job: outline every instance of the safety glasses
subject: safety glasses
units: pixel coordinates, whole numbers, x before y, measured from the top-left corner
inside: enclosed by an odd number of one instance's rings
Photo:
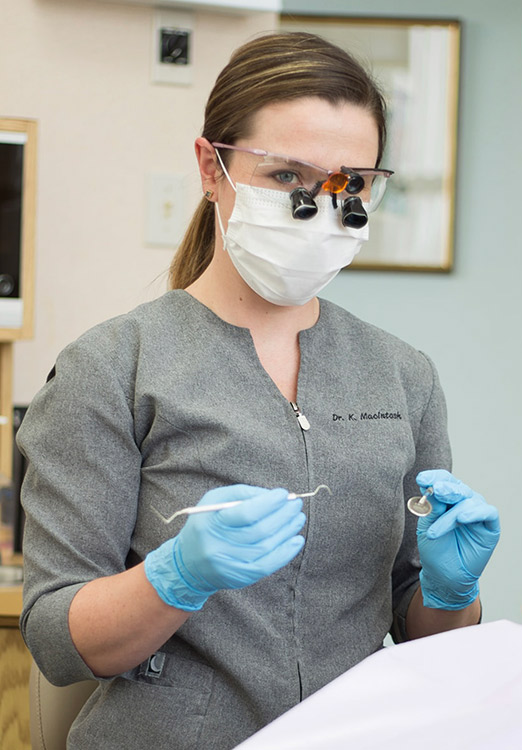
[[[309,199],[313,204],[313,199],[320,194],[327,194],[345,199],[356,195],[369,213],[375,211],[381,201],[385,191],[388,178],[394,173],[390,170],[369,168],[353,168],[341,166],[338,171],[328,170],[311,163],[293,158],[289,156],[271,153],[261,149],[250,149],[214,142],[213,147],[218,150],[225,149],[240,152],[246,155],[248,161],[245,167],[250,176],[250,184],[261,187],[293,193],[303,200]],[[297,216],[294,218],[310,218],[307,216]]]

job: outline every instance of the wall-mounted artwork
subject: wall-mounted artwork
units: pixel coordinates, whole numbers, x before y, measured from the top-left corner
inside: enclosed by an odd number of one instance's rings
[[[282,15],[280,21],[281,30],[314,32],[350,52],[373,74],[385,96],[388,109],[388,143],[380,166],[395,171],[388,183],[383,201],[370,220],[370,239],[350,268],[374,270],[448,271],[452,269],[454,252],[455,194],[458,106],[460,25],[458,21],[302,16]]]
[[[0,341],[9,341],[30,335],[32,326],[32,290],[35,216],[36,168],[36,121],[11,118],[0,118]]]

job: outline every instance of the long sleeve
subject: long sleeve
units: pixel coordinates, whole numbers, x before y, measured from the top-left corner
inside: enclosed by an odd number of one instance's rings
[[[38,664],[51,681],[62,684],[92,676],[71,642],[68,627],[68,610],[73,597],[81,586],[89,580],[124,570],[135,521],[140,479],[141,456],[134,440],[133,418],[128,401],[105,350],[91,346],[87,337],[67,348],[58,359],[55,374],[31,404],[18,435],[19,446],[29,461],[22,494],[26,518],[24,542],[25,583],[21,631]]]

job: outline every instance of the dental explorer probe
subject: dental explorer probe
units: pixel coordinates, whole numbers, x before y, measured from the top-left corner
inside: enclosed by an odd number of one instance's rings
[[[227,502],[222,503],[188,507],[179,510],[166,519],[153,505],[151,508],[164,524],[170,524],[176,518],[181,515],[189,515],[222,510],[234,507],[243,503],[243,500]],[[294,500],[298,498],[314,497],[321,489],[325,489],[332,496],[332,492],[328,486],[324,484],[319,484],[313,492],[295,493],[289,493],[287,500]]]

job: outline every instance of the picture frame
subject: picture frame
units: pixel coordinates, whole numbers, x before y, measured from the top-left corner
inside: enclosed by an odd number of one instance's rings
[[[36,152],[37,124],[35,120],[6,117],[0,117],[0,342],[8,342],[31,337],[33,330],[33,296],[36,195]]]
[[[305,16],[281,14],[279,28],[283,31],[307,31],[323,37],[351,53],[376,80],[385,98],[388,112],[388,139],[380,167],[393,170],[382,203],[369,220],[370,238],[349,268],[362,270],[450,272],[454,265],[455,194],[458,126],[459,70],[461,25],[459,20],[373,17]]]

